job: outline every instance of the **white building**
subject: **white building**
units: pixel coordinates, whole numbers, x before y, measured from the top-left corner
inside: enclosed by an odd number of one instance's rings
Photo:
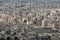
[[[44,27],[44,28],[49,26],[49,20],[48,19],[44,19],[43,21],[42,19],[42,27]]]
[[[55,16],[56,15],[56,11],[53,10],[50,12],[50,16]]]

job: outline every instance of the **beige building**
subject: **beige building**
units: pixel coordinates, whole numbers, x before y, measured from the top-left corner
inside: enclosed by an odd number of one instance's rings
[[[42,27],[48,27],[49,25],[49,20],[48,19],[44,19],[43,21],[42,19]]]

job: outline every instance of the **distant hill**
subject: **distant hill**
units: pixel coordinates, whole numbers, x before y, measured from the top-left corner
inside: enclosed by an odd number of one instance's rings
[[[6,1],[10,2],[15,1],[21,1],[32,2],[46,2],[44,1],[53,2],[60,2],[60,0],[0,0],[1,1]]]
[[[56,7],[60,8],[60,0],[0,0],[0,3],[5,2],[16,3],[22,3],[26,2],[27,4],[27,2],[40,4],[45,5],[47,5],[49,7],[55,7],[56,9]]]

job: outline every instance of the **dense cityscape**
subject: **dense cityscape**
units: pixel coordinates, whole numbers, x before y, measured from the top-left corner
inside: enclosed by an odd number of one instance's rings
[[[60,0],[0,0],[0,40],[60,40]]]

